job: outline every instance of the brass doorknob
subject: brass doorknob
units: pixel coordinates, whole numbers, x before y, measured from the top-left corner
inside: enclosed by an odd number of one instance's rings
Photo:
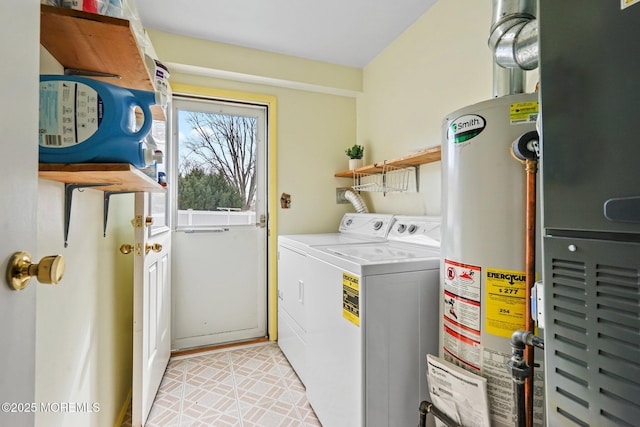
[[[134,246],[130,244],[122,244],[119,249],[122,254],[128,254],[132,252],[134,248]]]
[[[59,283],[63,276],[65,269],[65,262],[62,255],[56,255],[43,257],[40,262],[36,264],[32,263],[32,258],[30,254],[26,252],[15,252],[12,256],[8,264],[7,273],[7,279],[11,288],[15,290],[22,290],[29,284],[32,277],[35,276],[40,283],[47,284],[55,284]]]
[[[162,245],[158,243],[150,244],[147,243],[145,253],[147,254],[152,250],[157,253],[161,252],[163,247],[162,246]]]

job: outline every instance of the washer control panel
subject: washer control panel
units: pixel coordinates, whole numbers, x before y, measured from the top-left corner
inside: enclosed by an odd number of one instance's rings
[[[441,221],[440,217],[422,216],[395,216],[394,221],[387,237],[389,241],[394,241],[406,243],[411,243],[434,247],[440,247],[441,239]]]
[[[390,229],[393,219],[393,215],[389,214],[348,213],[344,215],[339,227],[339,232],[342,233],[366,237],[385,239]]]

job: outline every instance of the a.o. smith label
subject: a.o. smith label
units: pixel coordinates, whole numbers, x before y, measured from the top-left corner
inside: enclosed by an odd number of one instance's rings
[[[483,131],[486,126],[486,121],[482,116],[476,115],[464,115],[452,121],[448,128],[447,138],[449,142],[453,142],[455,144],[461,144],[466,142],[479,135]]]

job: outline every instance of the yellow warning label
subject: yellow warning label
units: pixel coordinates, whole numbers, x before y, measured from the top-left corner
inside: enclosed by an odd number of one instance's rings
[[[621,9],[624,9],[632,5],[640,2],[640,0],[621,0]]]
[[[347,273],[343,273],[343,317],[355,325],[360,327],[359,310],[359,277]]]
[[[486,273],[486,332],[503,337],[510,338],[514,331],[524,329],[525,325],[526,299],[526,277],[525,272],[506,270],[491,269],[487,268]]]
[[[513,124],[528,123],[532,123],[536,121],[538,116],[539,110],[539,105],[538,101],[531,101],[527,102],[511,104],[510,109],[510,123]]]

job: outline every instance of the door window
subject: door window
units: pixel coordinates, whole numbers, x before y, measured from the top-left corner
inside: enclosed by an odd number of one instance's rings
[[[177,142],[177,228],[199,228],[227,226],[255,226],[257,213],[261,211],[260,205],[264,200],[260,195],[259,174],[266,174],[259,169],[261,164],[259,157],[263,151],[266,131],[266,106],[235,103],[206,99],[181,98],[177,95],[174,99]]]

